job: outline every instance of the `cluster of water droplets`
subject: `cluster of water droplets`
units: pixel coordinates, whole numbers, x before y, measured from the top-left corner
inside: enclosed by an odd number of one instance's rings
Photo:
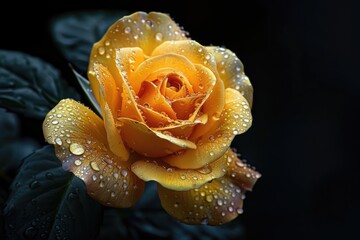
[[[124,202],[131,198],[130,193],[139,187],[131,177],[129,167],[123,166],[113,153],[106,147],[106,143],[102,143],[93,132],[103,129],[102,123],[101,119],[95,120],[96,116],[88,116],[95,113],[89,113],[73,103],[69,104],[68,100],[62,100],[47,116],[44,123],[48,133],[48,142],[55,145],[57,156],[62,160],[64,168],[72,172],[87,184],[88,192],[98,200],[110,206],[116,206],[118,200]]]
[[[246,95],[246,90],[247,92],[251,88],[251,84],[249,78],[245,74],[243,65],[240,59],[234,53],[229,50],[222,47],[218,47],[213,50],[213,54],[215,54],[219,60],[217,67],[221,77],[226,76],[226,81],[225,83],[226,87],[231,87],[235,89],[241,91],[242,95]]]

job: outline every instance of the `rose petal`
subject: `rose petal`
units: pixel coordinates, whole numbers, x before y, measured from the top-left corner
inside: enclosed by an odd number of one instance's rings
[[[172,19],[166,14],[155,12],[150,12],[149,14],[142,12],[137,12],[133,14],[122,18],[111,26],[101,40],[94,44],[90,57],[88,76],[96,99],[100,102],[100,97],[97,90],[99,88],[98,83],[96,80],[94,69],[94,63],[98,63],[107,66],[108,70],[112,73],[115,79],[119,79],[119,74],[116,69],[115,58],[116,60],[116,49],[131,47],[138,47],[143,50],[145,54],[150,55],[154,48],[155,48],[164,41],[185,39],[187,38],[184,33]]]
[[[153,56],[156,56],[164,54],[175,53],[186,57],[191,63],[201,65],[210,70],[214,75],[217,80],[215,85],[212,90],[212,92],[201,107],[203,112],[211,116],[220,114],[224,106],[224,87],[217,70],[216,62],[214,56],[204,47],[195,41],[191,40],[181,40],[175,41],[165,42],[157,47],[153,52]],[[193,140],[195,140],[200,136],[204,135],[208,131],[210,130],[215,122],[211,117],[206,125],[201,125],[196,128],[196,132],[192,137]],[[192,85],[196,85],[200,78],[189,78]],[[193,79],[193,82],[190,80]]]
[[[155,160],[143,160],[133,163],[131,168],[134,173],[141,179],[145,181],[149,181],[153,180],[157,182],[167,189],[182,191],[200,187],[207,182],[216,178],[218,178],[224,175],[226,171],[227,164],[228,158],[228,154],[225,154],[217,160],[208,165],[198,169],[184,169],[174,168],[170,166],[163,162]]]
[[[228,155],[229,156],[228,161],[228,166],[226,176],[228,176],[234,184],[240,187],[245,190],[250,191],[251,191],[256,182],[261,176],[261,174],[250,168],[250,166],[244,163],[238,158],[237,154],[232,151],[230,151]]]
[[[176,191],[165,188],[158,184],[158,192],[162,206],[168,214],[182,222],[188,224],[222,225],[232,220],[243,212],[243,195],[241,189],[233,184],[228,178],[222,177],[205,184],[199,188],[186,191]]]
[[[50,144],[54,144],[57,157],[62,161],[64,169],[72,172],[78,177],[82,179],[86,184],[88,193],[96,200],[105,205],[116,207],[129,207],[135,203],[140,197],[144,188],[144,182],[137,178],[130,170],[130,164],[134,161],[131,159],[128,161],[122,161],[108,149],[107,138],[102,120],[94,113],[90,109],[75,101],[70,99],[66,99],[59,102],[57,106],[47,114],[43,124],[44,137]]]
[[[171,54],[166,54],[159,56],[152,57],[146,60],[139,65],[135,71],[131,76],[131,85],[136,94],[139,92],[142,82],[152,75],[154,73],[165,68],[169,69],[170,72],[172,68],[174,73],[178,73],[184,76],[188,79],[194,79],[196,75],[196,69],[194,65],[189,60],[182,56],[177,54],[169,53]]]
[[[207,48],[212,54],[215,58],[217,64],[217,68],[221,78],[224,82],[226,88],[233,88],[239,91],[246,99],[251,107],[253,98],[253,88],[248,77],[244,74],[244,68],[242,63],[237,57],[234,53],[227,49],[220,47],[214,47],[212,46]]]
[[[225,176],[215,179],[205,184],[198,188],[186,191],[176,191],[162,186],[158,183],[158,193],[163,207],[170,215],[184,223],[191,224],[197,224],[220,225],[227,223],[243,213],[243,201],[245,197],[246,190],[251,190],[256,181],[261,175],[244,165],[233,151],[228,149],[227,156],[228,167]]]
[[[153,128],[153,130],[158,131],[165,133],[170,133],[167,135],[172,135],[175,137],[183,139],[188,139],[192,132],[195,126],[199,124],[206,124],[208,120],[208,118],[207,114],[204,114],[197,118],[196,118],[194,122],[188,121],[176,121],[175,123],[168,126],[164,127]]]
[[[112,114],[110,109],[107,104],[105,104],[104,109],[104,123],[107,136],[107,138],[110,150],[121,160],[126,162],[129,158],[129,153],[125,146],[121,137],[120,132],[116,127],[113,115]]]
[[[138,105],[138,107],[142,112],[146,125],[152,129],[157,128],[164,126],[167,126],[172,124],[176,124],[178,123],[174,120],[165,115],[155,111],[154,110],[147,107],[144,107],[140,105]]]
[[[118,124],[121,129],[121,133],[128,146],[133,149],[138,153],[144,156],[151,157],[162,157],[181,150],[186,149],[196,149],[196,145],[192,142],[188,140],[182,139],[177,138],[151,129],[143,123],[136,121],[132,119],[124,118],[118,118]]]
[[[115,83],[115,81],[112,75],[108,70],[107,68],[100,64],[95,64],[94,67],[95,74],[96,78],[98,81],[99,86],[98,90],[100,95],[99,103],[102,110],[102,114],[104,114],[104,107],[107,102],[108,106],[113,113],[116,113],[117,109],[118,109],[121,102],[119,91]]]
[[[137,96],[139,97],[138,102],[140,104],[143,106],[148,107],[152,109],[157,112],[161,113],[168,116],[173,119],[176,119],[176,114],[175,112],[165,98],[160,92],[160,89],[154,84],[148,81],[143,81],[141,87],[141,88]]]
[[[226,103],[223,111],[220,115],[211,117],[215,123],[209,132],[200,137],[196,143],[197,147],[197,150],[187,149],[178,155],[174,155],[164,158],[165,162],[172,166],[184,169],[194,169],[199,168],[221,157],[229,147],[235,135],[245,132],[252,124],[252,118],[250,108],[245,98],[236,90],[229,88],[225,90],[226,96]]]

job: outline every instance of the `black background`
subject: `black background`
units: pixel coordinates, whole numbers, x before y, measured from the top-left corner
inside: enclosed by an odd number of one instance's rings
[[[245,71],[254,85],[253,125],[249,131],[237,137],[233,144],[248,162],[257,168],[263,175],[245,201],[244,214],[240,217],[245,226],[245,240],[284,239],[360,239],[358,231],[360,208],[359,198],[355,197],[359,190],[360,176],[358,172],[360,168],[358,151],[360,144],[358,131],[360,103],[359,99],[360,81],[359,75],[360,5],[357,0],[299,1],[292,0],[216,1],[143,1],[106,1],[94,3],[87,1],[50,1],[38,4],[30,1],[23,3],[12,2],[1,7],[0,24],[0,48],[25,52],[43,59],[61,70],[64,77],[76,85],[73,76],[69,71],[67,63],[53,43],[49,29],[49,22],[53,16],[70,11],[103,9],[135,11],[159,11],[167,13],[189,33],[191,38],[205,45],[220,45],[231,49],[244,63]],[[22,130],[24,135],[35,135],[42,139],[41,126],[34,126],[30,121],[26,121]]]

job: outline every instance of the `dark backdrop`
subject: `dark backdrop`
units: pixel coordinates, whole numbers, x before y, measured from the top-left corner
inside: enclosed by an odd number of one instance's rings
[[[86,1],[51,1],[39,4],[29,1],[25,3],[12,3],[8,6],[2,5],[0,17],[0,48],[25,52],[39,57],[51,63],[61,70],[65,78],[73,79],[66,62],[53,43],[49,31],[49,20],[58,14],[69,11],[92,9],[122,9],[130,11],[161,11],[167,13],[190,33],[190,37],[205,45],[222,45],[234,51],[244,63],[246,72],[254,85],[253,125],[249,131],[237,137],[233,144],[243,156],[263,174],[252,193],[248,193],[241,219],[245,227],[245,240],[284,239],[360,239],[357,229],[360,212],[360,201],[356,195],[360,184],[358,170],[360,166],[358,151],[360,144],[358,133],[360,120],[357,113],[360,109],[359,92],[359,43],[360,5],[358,1],[336,0],[323,1],[267,0],[239,1],[230,0],[212,1],[119,1],[94,2]],[[23,129],[23,133],[41,136],[41,126],[34,126],[28,121]]]

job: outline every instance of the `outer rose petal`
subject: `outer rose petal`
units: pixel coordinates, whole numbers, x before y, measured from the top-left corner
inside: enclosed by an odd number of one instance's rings
[[[139,179],[130,170],[131,159],[125,162],[119,160],[117,156],[110,151],[107,142],[107,137],[102,120],[94,113],[90,109],[75,101],[70,99],[66,99],[59,102],[57,106],[47,114],[43,124],[44,137],[50,144],[54,144],[57,157],[62,161],[64,169],[72,172],[86,183],[88,193],[96,200],[101,203],[109,206],[118,207],[129,207],[137,201],[143,192],[144,186],[144,182]]]
[[[158,131],[154,131],[144,124],[135,120],[126,118],[118,118],[118,125],[121,129],[121,133],[125,142],[126,142],[128,146],[143,156],[156,158],[157,157],[162,157],[181,150],[186,149],[196,149],[196,145],[192,142],[188,140],[181,139],[168,135],[162,133]]]
[[[184,169],[174,168],[160,161],[152,160],[144,160],[133,163],[131,168],[134,173],[141,179],[145,181],[149,181],[153,180],[157,182],[165,188],[180,191],[182,191],[200,187],[207,182],[216,178],[222,177],[225,174],[227,165],[228,158],[228,154],[224,154],[224,155],[215,161],[210,164],[198,169]]]
[[[245,166],[230,149],[228,160],[229,167],[225,176],[214,180],[198,188],[187,191],[174,191],[158,185],[158,191],[162,206],[170,215],[184,223],[191,224],[198,224],[221,225],[230,221],[243,212],[243,199],[245,199],[245,194],[246,190],[250,190],[260,176],[261,175],[247,167],[246,173],[243,171],[236,171]],[[236,174],[241,177],[237,178],[233,175]],[[238,180],[243,178],[244,182]],[[244,190],[243,186],[248,186]],[[235,164],[238,168],[234,168]]]
[[[149,14],[142,12],[137,12],[133,14],[122,18],[112,25],[100,41],[94,44],[91,54],[90,59],[88,75],[91,85],[93,89],[98,89],[98,84],[95,77],[94,68],[94,63],[98,63],[106,66],[113,75],[115,79],[119,79],[119,74],[116,70],[115,62],[116,56],[116,49],[131,47],[138,47],[142,49],[146,55],[150,55],[154,48],[155,48],[164,41],[186,39],[185,34],[169,16],[161,13],[151,12]],[[98,93],[94,93],[96,99],[100,102],[100,97]]]
[[[172,166],[184,169],[194,169],[199,168],[221,157],[229,147],[235,135],[245,132],[252,125],[252,118],[249,105],[243,96],[236,90],[229,88],[226,91],[226,103],[223,111],[221,115],[212,117],[215,123],[209,132],[205,134],[198,139],[196,150],[188,149],[178,155],[174,155],[164,158],[165,162]]]
[[[212,54],[215,58],[217,64],[217,68],[221,78],[224,82],[226,88],[233,88],[239,91],[246,99],[251,107],[253,98],[253,88],[248,77],[244,74],[244,68],[242,62],[238,59],[234,53],[227,49],[219,47],[206,47]]]

